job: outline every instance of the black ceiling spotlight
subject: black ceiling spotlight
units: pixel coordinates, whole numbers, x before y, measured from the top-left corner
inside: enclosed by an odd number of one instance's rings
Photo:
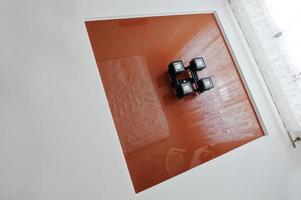
[[[178,74],[179,74],[185,71],[185,67],[183,62],[180,60],[178,61],[174,61],[169,64],[168,69],[169,67],[168,72],[171,74],[175,76]]]
[[[185,96],[195,93],[195,92],[199,94],[214,87],[211,77],[207,77],[199,79],[197,72],[202,70],[206,68],[206,65],[202,56],[191,60],[189,66],[185,68],[183,61],[180,60],[171,62],[168,67],[168,72],[172,81],[171,82],[173,88],[175,89],[176,95],[179,99]],[[185,70],[189,72],[190,76],[189,78],[183,79],[177,79],[177,75],[181,74],[181,73],[185,72]]]
[[[199,89],[202,91],[204,91],[212,89],[214,87],[211,77],[205,77],[207,78],[203,78],[198,81]]]
[[[199,58],[195,58],[190,61],[189,66],[191,70],[197,72],[195,71],[200,71],[206,68],[206,65],[204,61],[203,57],[197,57]]]

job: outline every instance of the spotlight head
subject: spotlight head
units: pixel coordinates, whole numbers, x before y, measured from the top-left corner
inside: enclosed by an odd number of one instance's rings
[[[169,64],[168,68],[169,68],[168,70],[171,75],[176,75],[181,73],[185,71],[184,63],[180,60],[176,61],[174,61]]]
[[[214,87],[211,77],[207,77],[203,78],[198,81],[198,85],[200,92],[205,92],[203,91],[209,90],[213,88],[214,88]]]
[[[181,97],[189,95],[193,93],[194,91],[191,81],[187,80],[183,79],[185,80],[180,80],[179,83],[179,95],[177,96]]]
[[[204,70],[202,69],[206,68],[206,65],[204,61],[203,57],[197,57],[199,58],[195,58],[190,61],[190,66],[189,64],[191,71],[195,71],[193,72]]]

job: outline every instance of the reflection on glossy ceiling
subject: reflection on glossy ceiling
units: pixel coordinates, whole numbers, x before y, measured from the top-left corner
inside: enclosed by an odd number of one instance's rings
[[[202,164],[257,138],[263,136],[263,132],[229,51],[213,14],[186,15],[93,21],[86,22],[87,29],[116,128],[133,184],[136,192],[142,191],[197,166]],[[200,76],[211,76],[214,83],[215,88],[199,95],[188,96],[178,100],[174,95],[167,72],[167,65],[174,60],[183,60],[186,66],[192,58],[203,56],[207,66],[203,71],[198,72]]]

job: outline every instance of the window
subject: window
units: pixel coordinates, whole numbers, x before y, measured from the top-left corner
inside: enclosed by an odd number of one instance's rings
[[[293,0],[280,1],[266,0],[229,0],[230,4],[239,24],[252,51],[267,85],[271,93],[278,110],[286,128],[290,134],[300,134],[301,130],[301,42],[301,28],[300,24],[301,18],[301,2]]]

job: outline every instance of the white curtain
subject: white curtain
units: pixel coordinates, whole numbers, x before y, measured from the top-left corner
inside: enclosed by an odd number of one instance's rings
[[[290,133],[300,135],[301,127],[301,11],[301,2],[294,0],[276,1],[278,0],[229,0],[230,4],[239,24],[252,51],[267,85],[271,93],[281,117],[287,129]]]

